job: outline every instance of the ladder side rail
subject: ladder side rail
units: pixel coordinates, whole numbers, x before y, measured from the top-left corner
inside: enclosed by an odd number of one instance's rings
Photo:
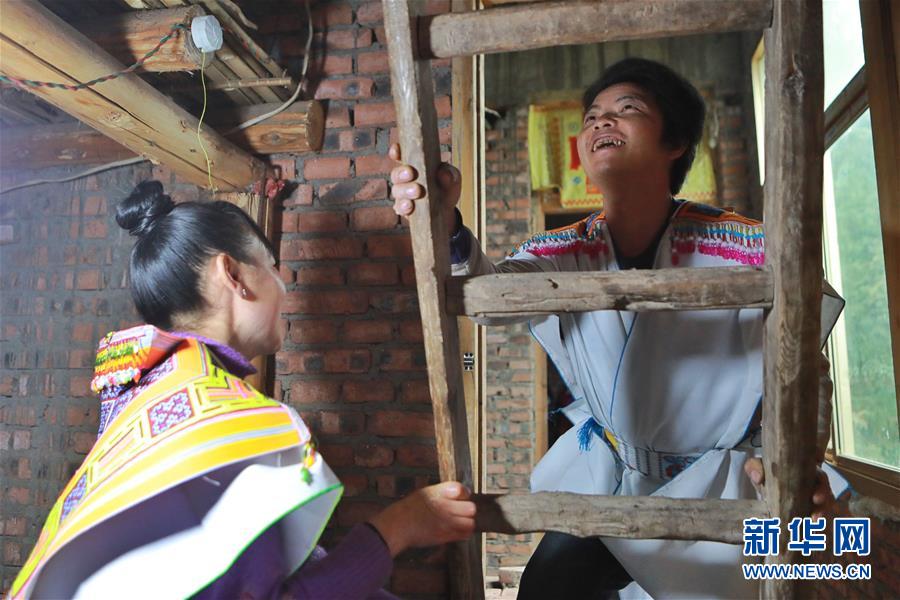
[[[419,50],[423,56],[440,58],[525,50],[554,46],[722,32],[766,29],[771,23],[773,0],[626,0],[619,2],[549,2],[491,9],[469,13],[450,13],[424,18],[419,22],[420,40]]]
[[[440,210],[441,198],[436,176],[440,161],[437,120],[433,94],[433,78],[430,60],[414,58],[414,16],[409,13],[419,3],[408,3],[404,0],[383,0],[384,22],[388,45],[393,95],[404,161],[418,171],[418,182],[425,188],[425,196],[416,202],[416,209],[409,219],[419,303],[422,321],[430,390],[435,423],[437,454],[441,480],[455,479],[474,490],[468,438],[456,318],[445,312],[445,281],[450,272],[448,233]],[[474,536],[470,541],[453,544],[449,554],[451,574],[451,596],[455,598],[484,598],[484,587],[479,540]]]
[[[822,192],[824,131],[822,34],[822,8],[820,0],[781,0],[775,3],[773,26],[765,32],[766,61],[765,118],[766,167],[764,220],[767,234],[766,260],[774,271],[774,303],[766,318],[764,340],[765,397],[763,407],[763,443],[766,474],[766,498],[771,516],[781,518],[782,533],[777,556],[768,558],[771,563],[794,563],[803,561],[801,553],[787,551],[787,525],[793,517],[809,516],[816,469],[815,452],[818,391],[820,320],[820,298],[822,290]],[[795,597],[803,591],[800,582],[788,580],[766,580],[760,590],[763,598]]]

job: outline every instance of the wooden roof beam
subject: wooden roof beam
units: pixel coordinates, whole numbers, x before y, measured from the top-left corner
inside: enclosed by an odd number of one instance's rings
[[[206,160],[197,138],[198,119],[132,73],[80,91],[38,87],[29,90],[137,153],[164,164],[186,181],[208,187]],[[120,71],[125,67],[96,44],[34,0],[22,0],[4,4],[3,18],[0,22],[0,71],[9,76],[42,81],[77,83]],[[265,176],[266,165],[207,127],[201,135],[210,160],[213,186],[223,190],[241,189]]]
[[[192,19],[206,14],[200,6],[187,6],[178,8],[144,11],[134,11],[74,22],[75,28],[125,65],[133,64],[156,46],[161,38],[169,33],[173,25],[181,23],[189,27]],[[180,30],[147,61],[139,70],[145,72],[198,71],[201,63],[201,53],[193,43],[189,30]]]
[[[450,13],[419,19],[419,55],[439,58],[516,51],[563,45],[584,44],[634,39],[747,30],[761,30],[770,26],[772,18],[772,0],[625,0],[618,2],[549,2],[521,5],[470,12]]]
[[[97,164],[121,160],[134,156],[133,152],[107,136],[81,123],[72,123],[4,128],[0,148],[0,163],[6,168],[38,168],[65,165]],[[226,137],[238,146],[253,154],[263,155],[288,152],[299,153],[320,150],[322,145],[324,132],[324,112],[321,102],[313,101],[297,101],[279,114],[245,129],[230,133]],[[249,107],[232,108],[209,115],[210,126],[221,125],[215,128],[223,132],[239,123],[277,108],[280,104],[266,104]]]

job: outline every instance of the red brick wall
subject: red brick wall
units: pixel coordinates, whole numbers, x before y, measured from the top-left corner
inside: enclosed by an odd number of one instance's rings
[[[529,490],[529,479],[534,460],[535,426],[534,402],[535,378],[534,367],[535,355],[527,324],[487,328],[486,383],[484,418],[486,433],[485,464],[486,492],[522,492]],[[512,109],[486,133],[486,254],[494,261],[502,260],[515,245],[528,238],[531,232],[531,204],[527,149],[527,108]],[[524,565],[532,552],[532,534],[514,536],[489,533],[486,537],[487,575],[496,575],[498,567]]]

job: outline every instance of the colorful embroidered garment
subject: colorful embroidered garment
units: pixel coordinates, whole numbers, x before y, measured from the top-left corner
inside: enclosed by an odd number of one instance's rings
[[[762,343],[763,313],[762,309],[636,312],[609,310],[531,317],[529,328],[557,369],[576,401],[562,410],[575,426],[556,441],[531,474],[531,490],[607,495],[649,495],[688,498],[756,498],[756,492],[742,468],[747,458],[762,453],[747,435],[763,393]],[[755,597],[758,583],[741,577],[741,548],[735,545],[669,540],[604,539],[604,543],[636,581],[623,597],[690,598]],[[754,266],[764,263],[765,239],[761,223],[712,207],[682,200],[676,208],[656,248],[652,269]],[[499,264],[492,264],[474,242],[467,262],[453,266],[453,275],[473,275],[500,272],[596,272],[621,270],[603,213],[598,213],[570,226],[532,237]],[[823,298],[823,331],[829,332],[843,302]],[[514,322],[512,317],[477,319],[488,325]]]
[[[343,490],[339,482],[315,450],[307,427],[292,409],[268,398],[225,369],[223,360],[197,339],[164,332],[149,325],[110,334],[100,342],[92,388],[101,395],[100,437],[53,507],[33,551],[12,587],[12,597],[119,597],[127,588],[129,597],[190,597],[220,576],[255,538],[272,526],[280,527],[285,540],[286,576],[298,568],[312,550]]]

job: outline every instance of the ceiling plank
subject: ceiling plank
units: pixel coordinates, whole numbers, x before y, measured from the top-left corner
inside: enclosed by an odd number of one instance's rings
[[[164,164],[185,180],[198,185],[207,186],[207,164],[196,133],[199,121],[168,98],[132,73],[80,91],[71,91],[46,87],[29,88],[33,92],[130,149]],[[125,68],[101,48],[34,0],[5,3],[3,18],[0,22],[0,70],[6,75],[22,79],[77,83],[120,71]],[[202,133],[203,143],[209,155],[213,187],[223,190],[241,189],[264,176],[266,165],[207,127]]]

